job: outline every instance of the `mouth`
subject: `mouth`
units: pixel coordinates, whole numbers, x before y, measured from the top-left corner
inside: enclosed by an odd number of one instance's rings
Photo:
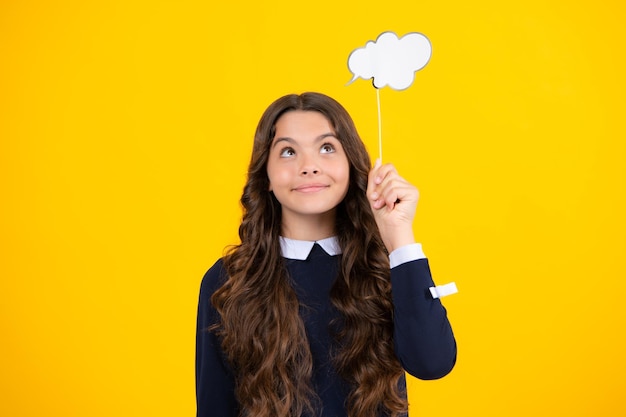
[[[324,184],[305,184],[294,188],[293,191],[304,193],[312,193],[320,191],[325,189],[329,187],[328,185]]]

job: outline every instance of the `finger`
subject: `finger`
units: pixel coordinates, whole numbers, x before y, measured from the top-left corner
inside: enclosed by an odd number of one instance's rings
[[[381,186],[379,193],[380,195],[378,200],[383,200],[385,205],[392,209],[397,204],[404,201],[412,201],[417,202],[418,196],[418,192],[417,188],[395,173],[393,176],[387,178]]]
[[[394,165],[390,163],[387,163],[387,164],[380,166],[376,175],[374,179],[374,183],[378,185],[383,183],[387,177],[388,178],[390,174],[397,174],[397,171]]]
[[[388,183],[384,190],[381,191],[381,195],[380,200],[384,203],[381,205],[386,205],[390,209],[394,209],[395,205],[403,201],[407,191],[407,189],[405,185],[396,181]]]
[[[376,160],[376,164],[370,173],[370,177],[368,183],[369,195],[371,200],[375,201],[380,198],[381,192],[384,187],[384,183],[395,176],[397,176],[397,172],[394,166],[390,164],[381,165],[380,160]]]
[[[380,195],[386,194],[392,187],[401,186],[407,182],[397,173],[397,172],[393,166],[383,166],[379,171],[375,178],[376,185],[373,189]]]

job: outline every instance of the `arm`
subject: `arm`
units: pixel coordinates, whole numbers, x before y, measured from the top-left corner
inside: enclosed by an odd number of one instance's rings
[[[396,354],[406,371],[410,374],[421,379],[435,379],[443,377],[451,371],[455,364],[457,351],[456,342],[445,309],[439,299],[433,299],[428,288],[434,285],[431,275],[427,259],[423,258],[404,263],[391,269],[392,289],[394,308],[394,342]]]
[[[198,308],[196,339],[196,389],[197,417],[215,416],[234,417],[238,415],[237,403],[234,394],[234,379],[231,371],[223,355],[218,338],[208,328],[218,320],[218,314],[210,303],[210,297],[222,281],[224,272],[220,260],[205,275],[201,284]]]
[[[428,264],[419,244],[415,244],[412,226],[419,194],[416,188],[399,175],[392,164],[381,165],[378,160],[369,175],[367,192],[372,210],[383,241],[390,255],[392,290],[394,306],[394,340],[396,353],[406,371],[416,377],[423,379],[438,379],[450,372],[456,362],[456,344],[446,312],[439,299],[433,299],[428,288],[434,285]]]

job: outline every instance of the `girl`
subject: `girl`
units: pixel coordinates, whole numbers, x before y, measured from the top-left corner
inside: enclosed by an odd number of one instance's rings
[[[456,361],[456,343],[443,305],[429,295],[429,287],[434,285],[420,245],[413,240],[412,223],[418,198],[418,190],[401,177],[392,165],[378,162],[372,168],[365,148],[347,111],[331,97],[316,93],[279,97],[263,114],[256,131],[247,180],[242,195],[243,216],[239,231],[241,243],[234,247],[207,272],[201,284],[197,324],[196,369],[197,416],[204,417],[373,417],[406,415],[407,406],[404,371],[423,379],[437,379],[451,371]]]

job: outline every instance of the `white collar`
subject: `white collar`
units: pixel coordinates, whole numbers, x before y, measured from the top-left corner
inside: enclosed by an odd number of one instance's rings
[[[310,241],[296,240],[280,236],[280,243],[282,256],[289,259],[302,260],[306,260],[316,242],[324,251],[331,256],[334,256],[342,253],[339,245],[338,240],[335,236],[316,241]]]

